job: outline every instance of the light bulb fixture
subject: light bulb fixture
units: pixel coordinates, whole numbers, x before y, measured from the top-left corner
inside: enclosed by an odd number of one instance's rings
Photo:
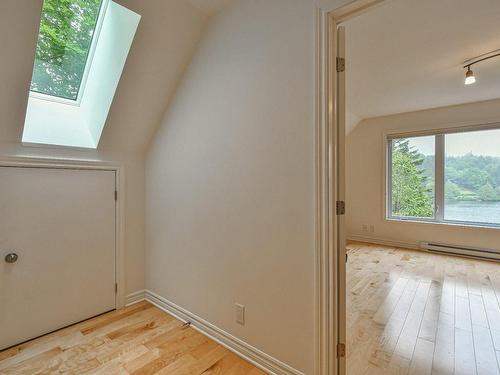
[[[470,68],[470,66],[469,65],[467,72],[466,71],[465,85],[470,85],[475,83],[476,81],[476,79],[473,72]]]
[[[476,79],[474,73],[471,69],[471,66],[483,61],[488,60],[492,58],[500,56],[500,50],[496,50],[487,54],[482,55],[475,58],[467,61],[463,68],[467,69],[465,77],[465,85],[470,85],[475,83]]]

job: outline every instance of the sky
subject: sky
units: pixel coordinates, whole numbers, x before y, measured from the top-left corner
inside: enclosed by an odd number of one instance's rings
[[[461,156],[470,153],[475,155],[492,156],[500,157],[500,129],[493,130],[489,130],[452,134],[445,135],[445,144],[446,156]],[[419,151],[425,155],[434,155],[434,136],[412,137],[409,143],[416,147]]]

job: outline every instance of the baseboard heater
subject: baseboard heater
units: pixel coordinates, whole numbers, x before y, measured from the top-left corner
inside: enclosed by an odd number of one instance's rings
[[[495,260],[500,261],[500,252],[489,249],[476,248],[472,247],[468,247],[446,244],[437,243],[431,242],[420,242],[420,248],[427,250],[431,252],[444,253],[458,255],[491,260]]]

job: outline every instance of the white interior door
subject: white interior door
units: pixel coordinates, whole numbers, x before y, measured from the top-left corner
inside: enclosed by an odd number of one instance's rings
[[[5,348],[102,313],[115,308],[115,171],[9,167],[0,167],[0,349]],[[18,258],[15,263],[8,263],[5,257],[11,253],[17,254]]]

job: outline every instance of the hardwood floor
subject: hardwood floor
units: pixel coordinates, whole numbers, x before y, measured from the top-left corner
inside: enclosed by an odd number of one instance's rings
[[[348,323],[347,363],[348,375],[390,375],[394,374],[427,375],[500,375],[500,263],[490,262],[352,242],[348,247],[349,257],[347,267]]]
[[[191,328],[182,326],[182,322],[165,313],[147,302],[142,302],[124,309],[111,312],[9,349],[0,353],[0,374],[135,374],[139,375],[150,374],[203,375],[222,374],[255,375],[265,374],[258,369],[208,338]]]
[[[496,263],[360,243],[350,243],[348,247],[349,258],[347,265],[348,316],[347,368],[350,375],[500,375],[500,264]],[[181,322],[145,301],[127,308],[109,313],[0,352],[0,374],[174,374],[178,375],[215,374],[257,375],[263,372],[191,328],[183,328]]]

